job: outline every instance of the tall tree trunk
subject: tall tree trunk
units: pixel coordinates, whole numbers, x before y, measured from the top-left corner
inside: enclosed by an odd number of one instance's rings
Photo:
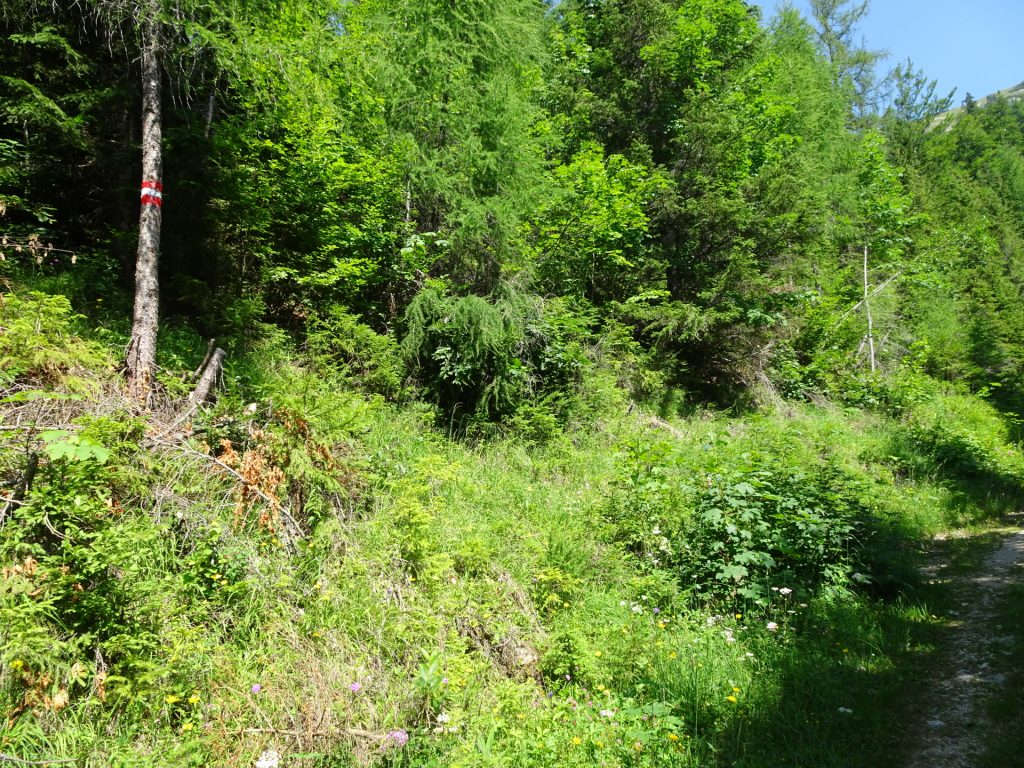
[[[863,286],[864,294],[863,303],[865,308],[867,323],[867,331],[866,338],[869,352],[870,366],[872,372],[876,372],[876,351],[875,347],[873,318],[870,306],[869,283],[869,250],[867,245],[864,246],[863,269]]]
[[[133,321],[127,356],[128,381],[131,396],[148,403],[155,371],[159,300],[158,268],[162,211],[162,132],[160,87],[161,83],[160,66],[159,0],[147,0],[142,23],[142,176],[138,247],[137,251]]]

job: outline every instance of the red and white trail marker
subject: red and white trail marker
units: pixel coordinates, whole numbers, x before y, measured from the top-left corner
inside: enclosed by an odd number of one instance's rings
[[[155,181],[143,181],[141,187],[141,203],[144,207],[148,205],[158,207],[162,207],[162,199],[163,183]]]

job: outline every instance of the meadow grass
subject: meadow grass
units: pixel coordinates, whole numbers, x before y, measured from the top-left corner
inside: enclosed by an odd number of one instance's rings
[[[250,765],[272,749],[286,766],[865,766],[896,762],[903,746],[895,724],[908,709],[916,659],[926,658],[934,619],[915,575],[920,541],[951,526],[984,526],[1013,506],[1022,462],[997,413],[978,399],[946,389],[900,413],[797,404],[736,416],[702,410],[656,423],[607,385],[591,385],[589,415],[549,439],[527,440],[515,432],[474,441],[450,439],[422,404],[395,405],[356,393],[325,371],[299,367],[285,341],[273,335],[239,354],[227,374],[229,390],[181,444],[147,445],[146,428],[90,417],[90,401],[60,414],[40,411],[30,430],[3,432],[2,467],[12,476],[23,470],[24,450],[46,451],[40,435],[50,416],[114,452],[108,462],[50,460],[46,486],[0,530],[4,577],[0,582],[0,752],[28,759],[75,758],[81,766]],[[715,485],[762,537],[784,513],[802,522],[792,530],[812,547],[834,504],[855,515],[838,560],[812,550],[791,552],[794,571],[759,565],[762,583],[719,578],[712,591],[687,574],[735,565],[714,546],[695,554],[661,530],[715,512]],[[261,484],[269,476],[303,533],[298,536],[215,462],[214,454]],[[91,509],[89,518],[51,516],[67,542],[55,547],[32,510]],[[25,403],[9,402],[4,414],[24,425]]]

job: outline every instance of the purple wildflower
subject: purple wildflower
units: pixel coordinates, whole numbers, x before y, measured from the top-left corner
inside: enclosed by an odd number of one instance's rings
[[[257,694],[261,692],[262,688],[262,685],[258,683],[251,685],[251,691],[253,694]]]
[[[362,689],[362,685],[358,682],[353,682],[348,686],[350,691],[353,693],[358,693]]]
[[[409,736],[408,732],[402,729],[395,729],[387,733],[381,748],[386,750],[392,748],[399,749],[405,746],[409,740]]]

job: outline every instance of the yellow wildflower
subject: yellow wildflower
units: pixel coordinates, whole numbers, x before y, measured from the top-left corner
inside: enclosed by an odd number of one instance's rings
[[[582,739],[578,737],[573,737],[572,742],[573,744],[578,746],[578,745],[582,744]]]
[[[194,705],[199,703],[200,699],[199,694],[194,694],[188,698],[188,703]]]
[[[181,700],[181,697],[176,695],[166,695],[165,698],[165,704],[172,705]]]
[[[738,698],[734,695],[730,695],[726,697],[726,700],[734,704],[738,702]]]
[[[602,651],[599,650],[594,652],[595,657],[600,658],[602,655]]]
[[[673,742],[677,742],[679,740],[679,736],[677,734],[673,733],[668,735],[668,739]]]

